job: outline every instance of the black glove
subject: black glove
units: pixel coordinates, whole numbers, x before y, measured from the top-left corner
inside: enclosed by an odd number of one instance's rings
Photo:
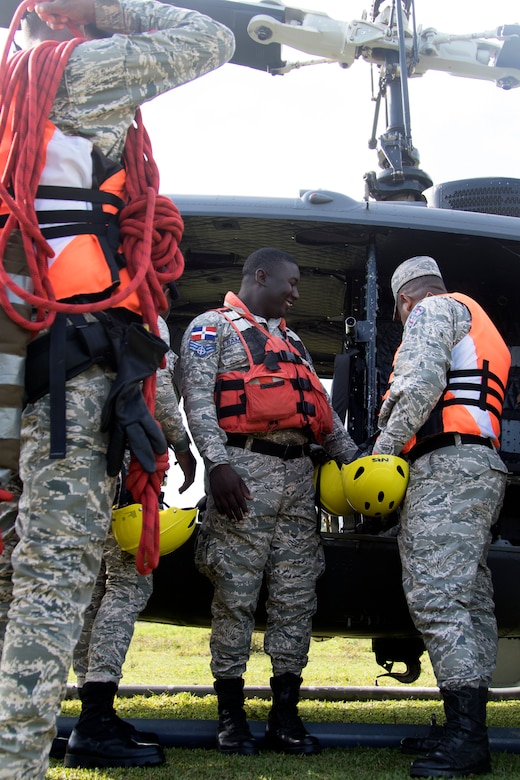
[[[315,467],[323,465],[329,461],[330,457],[323,447],[315,443],[311,443],[309,446],[309,455]]]
[[[157,370],[168,347],[163,340],[148,331],[141,325],[134,323],[127,329],[124,340],[119,340],[115,346],[118,363],[118,372],[102,410],[101,432],[110,431],[110,440],[107,452],[107,473],[111,476],[116,476],[121,469],[126,444],[147,473],[154,473],[156,469],[155,453],[164,454],[167,449],[167,443],[162,430],[147,408],[142,392],[141,382]]]

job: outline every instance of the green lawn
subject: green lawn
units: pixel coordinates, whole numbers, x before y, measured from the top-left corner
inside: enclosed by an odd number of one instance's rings
[[[210,671],[209,630],[139,622],[123,670],[122,684],[189,685],[212,685],[212,676]],[[356,640],[337,637],[329,639],[312,639],[308,665],[304,672],[304,685],[315,686],[345,686],[374,685],[378,675],[384,671],[376,662],[371,650],[371,640]],[[269,660],[263,650],[263,633],[254,633],[250,660],[245,678],[246,685],[268,685],[271,673]],[[414,686],[434,686],[435,682],[427,654],[422,655],[423,673]],[[393,686],[398,684],[390,678],[382,678],[378,684]]]
[[[366,780],[391,780],[408,777],[409,758],[395,749],[339,748],[325,750],[321,756],[289,757],[267,752],[256,757],[222,756],[212,750],[167,749],[167,765],[152,769],[65,770],[59,762],[52,761],[47,780],[227,780]],[[209,630],[139,623],[124,667],[122,685],[212,685],[212,678],[209,668]],[[304,673],[304,686],[373,686],[382,670],[376,663],[371,651],[371,640],[333,639],[312,641],[309,664]],[[432,712],[442,720],[441,702],[411,700],[329,702],[305,699],[300,705],[300,713],[306,722],[382,723],[387,724],[427,723]],[[120,716],[180,719],[217,719],[216,696],[199,697],[186,693],[117,699],[117,709]],[[263,634],[255,634],[245,685],[269,685],[270,667],[262,648]],[[488,723],[491,727],[520,727],[520,701],[490,702]],[[493,758],[494,777],[520,779],[520,755],[495,754]],[[249,699],[246,704],[250,720],[265,721],[270,704],[264,699]],[[413,696],[413,688],[435,686],[434,678],[427,656],[423,655],[423,673],[417,682],[403,688]],[[76,716],[79,710],[78,701],[65,701],[63,707],[63,715]],[[398,684],[390,678],[382,678],[377,683],[382,686]]]

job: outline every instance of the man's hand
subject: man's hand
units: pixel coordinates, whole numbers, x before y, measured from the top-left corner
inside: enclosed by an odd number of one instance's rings
[[[96,20],[95,15],[95,7],[94,0],[48,0],[44,2],[35,2],[33,7],[28,10],[34,10],[43,21],[53,30],[62,30],[70,24],[79,25],[94,24]]]
[[[185,481],[178,491],[181,494],[193,484],[195,478],[196,468],[196,460],[190,449],[189,449],[181,453],[176,453],[175,457],[185,477]]]
[[[211,492],[213,496],[217,510],[222,514],[226,514],[229,519],[233,522],[241,523],[248,512],[246,500],[253,500],[245,483],[233,468],[228,464],[222,464],[215,467],[210,473],[209,477]]]

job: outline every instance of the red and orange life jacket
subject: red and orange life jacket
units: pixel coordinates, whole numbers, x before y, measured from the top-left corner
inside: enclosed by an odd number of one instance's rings
[[[305,358],[305,348],[295,334],[284,338],[272,334],[253,318],[232,309],[223,308],[218,310],[230,323],[237,333],[248,356],[249,368],[222,373],[217,376],[215,390],[215,401],[220,428],[229,433],[260,433],[289,428],[309,428],[317,442],[321,442],[333,429],[332,411],[321,383]]]
[[[56,254],[49,261],[49,276],[57,300],[73,299],[77,296],[98,300],[107,297],[118,287],[129,283],[129,277],[119,253],[119,231],[118,216],[126,201],[125,172],[121,166],[108,160],[87,138],[66,135],[48,120],[44,132],[44,145],[45,163],[36,195],[35,208],[41,232]],[[0,148],[0,171],[4,171],[12,138],[5,131]],[[140,314],[138,298],[135,292],[119,305]],[[5,223],[7,215],[5,207],[0,206],[0,226]]]
[[[403,448],[402,453],[409,452],[418,442],[444,432],[450,433],[471,434],[491,439],[499,448],[500,422],[511,358],[509,350],[495,326],[480,305],[468,296],[458,293],[449,293],[442,297],[450,297],[464,304],[471,313],[471,327],[469,333],[452,349],[452,365],[447,374],[447,384],[442,396],[427,420],[417,433]]]

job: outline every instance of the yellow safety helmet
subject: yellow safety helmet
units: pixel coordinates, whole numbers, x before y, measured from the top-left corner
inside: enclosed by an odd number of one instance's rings
[[[389,455],[371,455],[357,459],[346,466],[342,472],[343,488],[348,501],[354,510],[364,515],[376,517],[388,514],[395,510],[403,501],[409,478],[409,467],[407,462],[400,457]]]
[[[343,485],[342,473],[345,466],[339,468],[335,460],[329,460],[324,464],[316,467],[314,473],[314,485],[320,505],[330,514],[340,516],[350,515],[354,512],[346,498]]]
[[[161,556],[172,552],[181,546],[189,539],[195,528],[198,511],[197,508],[181,509],[175,506],[159,511],[160,535],[159,550]],[[112,530],[118,543],[123,550],[134,555],[138,550],[142,528],[142,504],[131,504],[112,511]]]

